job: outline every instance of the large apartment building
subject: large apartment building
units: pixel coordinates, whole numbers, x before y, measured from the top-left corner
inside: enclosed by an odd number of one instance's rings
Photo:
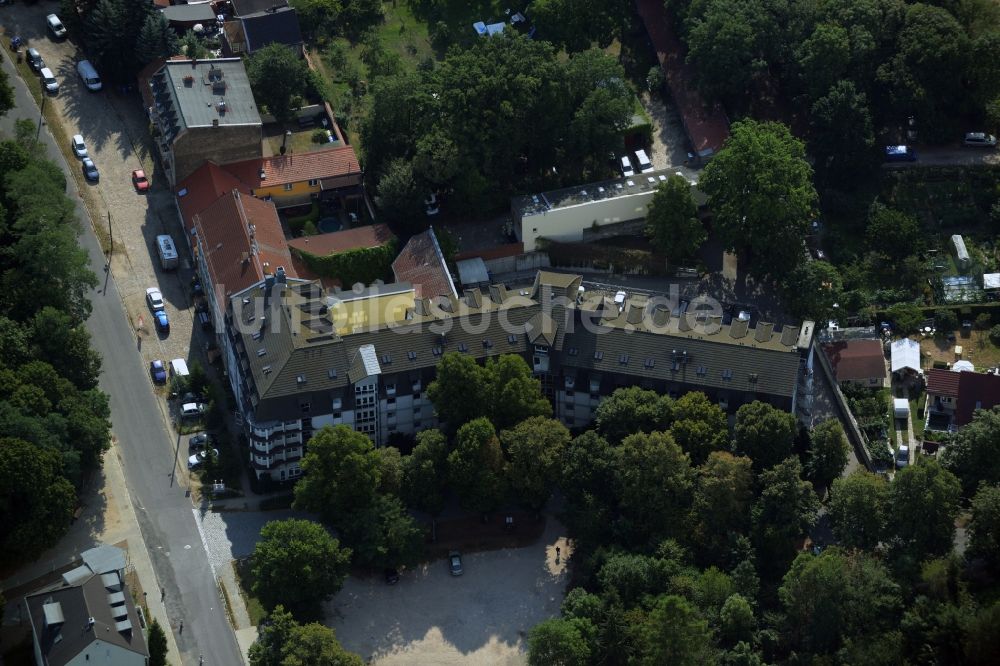
[[[281,270],[229,299],[223,345],[228,374],[243,420],[257,477],[284,480],[298,477],[305,443],[318,428],[341,423],[368,434],[380,446],[398,433],[411,434],[438,424],[426,390],[444,353],[465,353],[479,361],[510,352],[524,357],[555,404],[555,414],[571,427],[587,426],[600,399],[620,387],[637,385],[675,396],[693,390],[703,391],[730,413],[745,403],[760,399],[794,413],[800,381],[811,366],[813,322],[781,326],[718,315],[684,312],[649,296],[587,291],[580,276],[539,271],[532,285],[512,291],[501,285],[466,291],[463,296],[419,298],[410,284],[376,285],[363,291],[325,291],[315,283],[289,277]]]

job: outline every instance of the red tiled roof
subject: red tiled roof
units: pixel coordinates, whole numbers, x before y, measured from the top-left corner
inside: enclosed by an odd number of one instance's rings
[[[347,175],[360,175],[362,171],[352,146],[346,145],[309,152],[253,159],[225,165],[225,169],[252,188],[257,188],[269,186],[339,177]],[[265,179],[260,178],[261,168],[265,174]]]
[[[933,395],[951,397],[958,397],[959,393],[959,380],[961,373],[939,368],[932,368],[927,371],[927,378],[926,391],[929,395]]]
[[[729,121],[719,104],[708,106],[694,86],[693,68],[686,63],[683,51],[674,31],[662,0],[636,0],[637,9],[644,22],[662,68],[673,99],[679,109],[682,122],[695,151],[699,156],[707,157],[718,152],[729,135]]]
[[[1000,404],[1000,376],[989,374],[963,371],[955,374],[959,375],[959,391],[956,411],[954,420],[956,425],[963,426],[971,422],[974,413],[977,408],[990,409]]]
[[[311,236],[305,236],[289,240],[288,244],[291,248],[319,256],[324,256],[353,249],[378,247],[394,239],[394,235],[385,224],[374,224],[341,231]]]
[[[823,349],[832,364],[838,382],[865,380],[875,377],[885,379],[886,371],[883,348],[881,342],[877,340],[846,340],[823,345]]]
[[[204,164],[177,185],[175,189],[185,228],[185,232],[189,234],[194,225],[193,217],[207,208],[225,194],[237,190],[250,196],[250,189],[235,177],[211,161],[206,161]],[[185,194],[181,197],[179,193],[186,190]]]
[[[222,302],[226,294],[238,293],[263,279],[266,273],[274,273],[280,265],[289,277],[297,277],[276,211],[272,203],[231,191],[194,216],[194,224],[204,252],[210,279]]]
[[[407,243],[392,264],[393,273],[397,282],[409,282],[414,286],[417,298],[429,298],[437,296],[458,296],[432,228],[422,233],[412,237]]]

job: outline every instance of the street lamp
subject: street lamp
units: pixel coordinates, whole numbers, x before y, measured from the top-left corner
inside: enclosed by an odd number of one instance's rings
[[[47,96],[43,95],[41,100],[40,113],[36,135],[36,144],[40,137],[40,132],[43,122],[44,106],[45,108],[46,97]]]

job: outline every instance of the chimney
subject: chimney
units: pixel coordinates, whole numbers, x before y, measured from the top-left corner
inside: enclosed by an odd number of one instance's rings
[[[249,262],[249,256],[250,256],[248,252],[243,252],[241,261],[244,265],[245,264]]]
[[[279,284],[284,284],[286,281],[286,275],[284,266],[279,266],[276,270],[276,279]]]
[[[219,119],[217,118],[213,118],[212,122],[212,126],[216,128],[219,127]]]

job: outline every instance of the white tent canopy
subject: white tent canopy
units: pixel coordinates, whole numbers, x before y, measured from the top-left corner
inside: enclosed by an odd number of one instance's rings
[[[921,372],[920,359],[920,347],[918,342],[908,339],[902,339],[893,342],[891,346],[891,369],[893,373],[906,369],[911,369],[916,372]]]

